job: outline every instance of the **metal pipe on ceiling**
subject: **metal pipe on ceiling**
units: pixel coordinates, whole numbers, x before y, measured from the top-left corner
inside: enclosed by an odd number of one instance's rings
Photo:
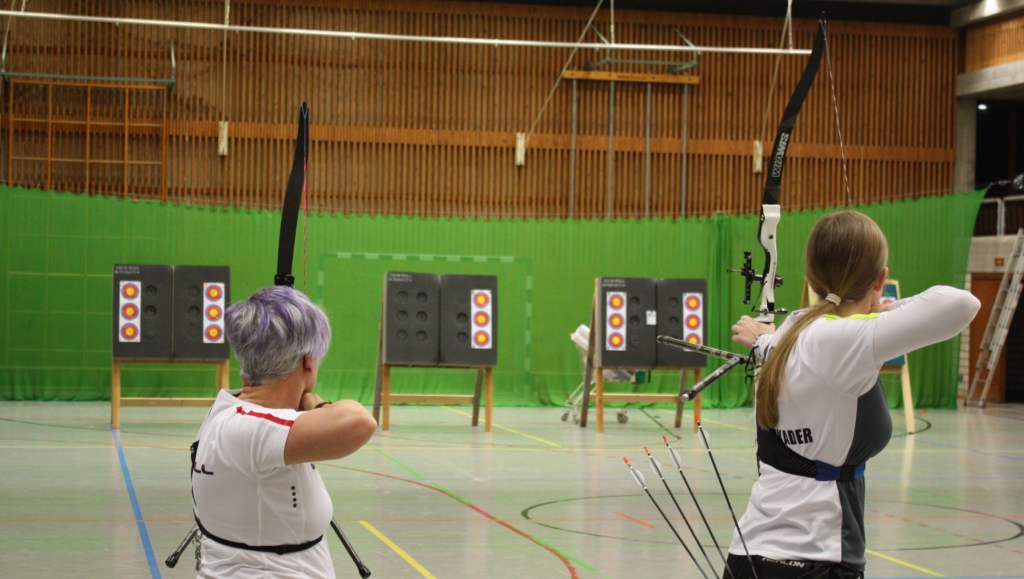
[[[453,37],[444,37],[304,29],[229,25],[209,23],[93,16],[0,10],[0,16],[35,19],[118,24],[160,27],[289,35],[356,39],[494,46],[513,46],[543,48],[572,48],[633,51],[699,52],[713,53],[807,55],[812,52],[808,49],[785,49],[750,47],[727,47],[672,45],[597,43],[575,43],[571,42]]]

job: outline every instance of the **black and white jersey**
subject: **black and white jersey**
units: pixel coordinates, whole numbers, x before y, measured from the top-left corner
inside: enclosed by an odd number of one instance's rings
[[[837,466],[862,463],[881,452],[891,438],[892,422],[878,373],[885,362],[922,347],[954,337],[967,327],[981,305],[969,292],[939,285],[919,295],[892,303],[886,313],[845,317],[825,316],[811,323],[799,336],[787,363],[779,399],[779,420],[775,432],[788,447],[805,458]],[[751,554],[781,560],[805,560],[843,562],[863,570],[865,562],[864,508],[865,486],[863,477],[847,482],[817,480],[785,473],[760,462],[761,475],[752,488],[750,502],[739,523]],[[794,312],[774,334],[761,335],[755,345],[758,356],[770,350],[805,311]],[[737,534],[728,552],[739,555],[746,553]]]

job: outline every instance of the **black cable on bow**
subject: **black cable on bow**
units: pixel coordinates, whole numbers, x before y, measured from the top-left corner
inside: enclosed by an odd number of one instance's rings
[[[292,267],[295,245],[298,215],[304,203],[309,143],[309,109],[306,102],[302,102],[299,113],[298,128],[293,163],[286,190],[282,210],[278,255],[277,273],[274,279],[276,285],[285,285],[294,287],[295,278],[292,274]]]

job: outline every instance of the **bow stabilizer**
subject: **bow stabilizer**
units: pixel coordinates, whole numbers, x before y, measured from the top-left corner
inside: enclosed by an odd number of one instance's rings
[[[292,274],[292,267],[295,245],[298,215],[304,204],[309,143],[309,109],[306,102],[302,102],[299,113],[298,128],[293,163],[283,203],[279,241],[277,273],[274,280],[276,285],[285,285],[293,287],[295,278]]]
[[[781,179],[792,134],[802,106],[817,74],[826,44],[826,22],[823,14],[819,22],[810,58],[794,91],[785,109],[776,136],[769,164],[763,194],[758,235],[758,240],[765,253],[765,263],[763,271],[759,273],[752,267],[752,252],[744,251],[744,265],[740,270],[728,269],[729,273],[738,273],[745,278],[745,295],[744,304],[751,304],[751,288],[754,282],[761,284],[760,303],[752,310],[760,314],[755,320],[766,323],[773,323],[775,314],[784,315],[789,313],[785,308],[776,308],[774,290],[782,285],[782,277],[777,274],[777,228],[781,215],[780,195]]]

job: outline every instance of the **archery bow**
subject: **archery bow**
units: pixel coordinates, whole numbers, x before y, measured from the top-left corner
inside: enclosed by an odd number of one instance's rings
[[[763,192],[758,238],[765,254],[765,267],[760,275],[752,266],[752,255],[750,251],[744,252],[744,265],[740,270],[726,269],[731,273],[738,273],[745,278],[745,295],[744,304],[750,304],[752,283],[757,282],[761,283],[760,302],[752,311],[760,313],[755,320],[766,323],[773,323],[775,314],[784,315],[789,313],[785,308],[776,308],[774,289],[782,285],[782,277],[777,274],[777,227],[781,216],[780,195],[781,178],[791,137],[803,103],[817,74],[826,41],[826,24],[823,14],[819,22],[811,55],[798,84],[785,109],[775,140]]]
[[[292,273],[292,267],[297,229],[298,212],[305,209],[306,179],[309,145],[309,109],[307,103],[303,102],[299,110],[298,130],[292,167],[287,186],[283,204],[280,230],[277,273],[274,278],[275,286],[285,285],[293,288],[295,279]],[[342,543],[363,579],[370,578],[371,572],[361,560],[348,539],[332,516],[330,525]],[[305,282],[305,250],[304,248],[303,278]],[[172,566],[168,558],[168,566]]]
[[[306,102],[302,102],[299,113],[298,132],[296,140],[293,163],[283,203],[279,242],[277,274],[274,279],[275,285],[285,285],[294,287],[294,277],[292,273],[292,266],[297,228],[298,213],[305,205],[306,174],[309,144],[309,109]]]

